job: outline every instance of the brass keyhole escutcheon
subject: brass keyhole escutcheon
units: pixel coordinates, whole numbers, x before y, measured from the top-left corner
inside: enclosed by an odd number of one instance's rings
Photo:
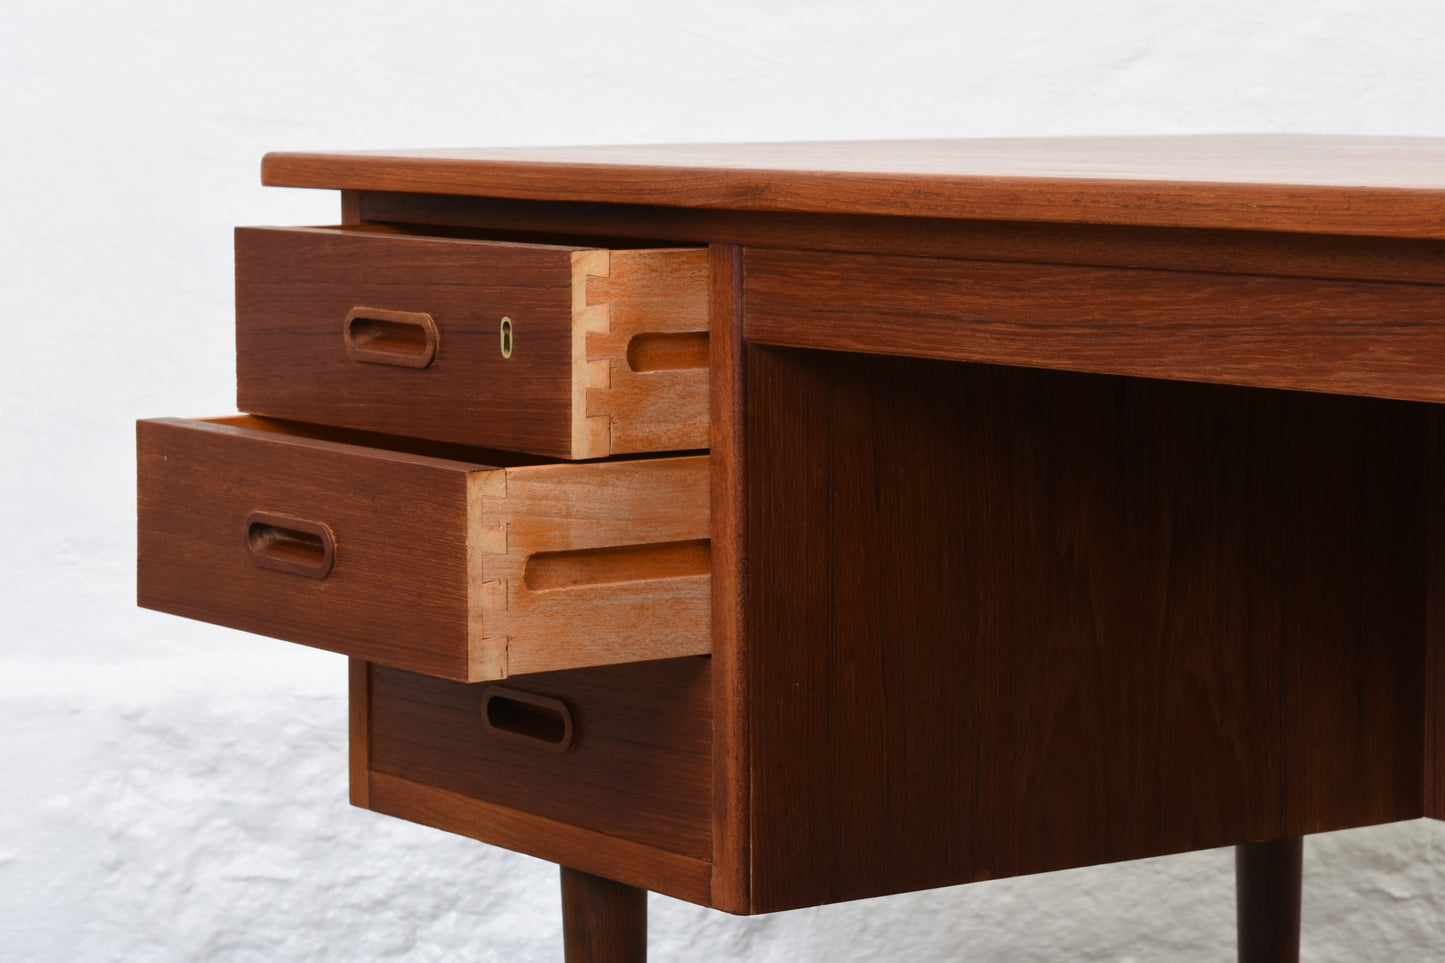
[[[509,359],[513,353],[514,342],[513,323],[509,317],[502,317],[500,324],[499,338],[500,340],[500,349],[503,357]]]

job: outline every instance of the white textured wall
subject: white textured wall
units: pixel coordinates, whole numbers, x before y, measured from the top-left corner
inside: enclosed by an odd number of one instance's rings
[[[0,304],[0,605],[0,960],[548,960],[560,953],[555,870],[548,865],[346,807],[342,659],[133,609],[133,418],[220,413],[233,409],[230,228],[235,223],[318,223],[335,217],[335,195],[260,189],[257,162],[266,149],[1255,130],[1445,135],[1445,6],[1430,0],[1192,0],[901,2],[734,0],[704,10],[688,2],[524,3],[259,0],[223,5],[111,0],[10,0],[0,11]],[[965,887],[745,921],[654,897],[651,946],[656,960],[1221,960],[1233,946],[1231,855],[1223,851]],[[1422,822],[1311,839],[1306,845],[1305,956],[1311,960],[1432,959],[1445,912],[1445,826]]]

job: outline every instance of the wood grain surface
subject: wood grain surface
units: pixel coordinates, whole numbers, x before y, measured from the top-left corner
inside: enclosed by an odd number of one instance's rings
[[[645,891],[601,877],[562,867],[560,873],[563,918],[564,960],[568,963],[645,963],[647,956],[647,895]]]
[[[468,670],[467,498],[470,476],[487,466],[340,443],[290,432],[300,430],[261,419],[234,419],[232,423],[165,420],[138,423],[138,600],[142,606],[421,671],[464,679]],[[258,509],[329,525],[335,536],[335,564],[327,578],[315,579],[256,566],[244,550],[244,520]]]
[[[1445,139],[1250,135],[1189,136],[512,148],[268,154],[262,164],[262,183],[280,186],[433,193],[580,202],[626,203],[725,209],[1118,224],[1445,238]]]
[[[138,425],[139,501],[139,599],[146,606],[459,681],[501,679],[510,674],[708,653],[710,649],[709,484],[707,456],[499,467],[383,448],[346,443],[327,430],[253,417],[210,421],[161,420]],[[245,525],[260,516],[295,520],[302,533],[322,529],[334,538],[334,559],[322,578],[305,566],[262,564],[247,547]]]
[[[707,331],[706,253],[700,249],[622,251],[423,235],[371,228],[241,228],[236,230],[238,407],[251,413],[567,458],[595,458],[614,453],[697,449],[706,446],[707,376],[705,356],[641,368],[629,350],[636,338],[701,334]],[[344,320],[357,316],[387,321],[417,317],[425,321],[435,354],[373,351],[344,336]],[[510,356],[500,350],[503,317],[514,333]]]
[[[711,711],[709,663],[706,658],[688,658],[517,677],[507,684],[569,705],[575,726],[574,747],[564,754],[498,736],[486,723],[481,709],[487,686],[462,684],[373,665],[369,687],[370,773],[443,791],[457,797],[452,804],[466,812],[468,799],[478,801],[470,828],[447,827],[593,872],[605,871],[585,855],[591,836],[601,834],[705,864],[711,862]],[[587,831],[578,836],[515,838],[513,829],[486,827],[507,817],[499,808]],[[653,888],[668,882],[672,860],[651,868],[643,850],[634,850],[632,870],[611,869],[613,877]],[[679,895],[674,884],[658,890],[697,900],[696,877],[689,876]],[[376,799],[373,777],[372,802],[377,809],[395,812],[398,805]]]
[[[709,472],[707,455],[682,457],[515,467],[507,470],[497,486],[476,485],[471,510],[476,529],[472,581],[477,590],[472,631],[472,681],[573,667],[710,653]]]
[[[236,230],[237,404],[243,412],[562,457],[572,454],[572,249],[314,228],[240,228]],[[356,307],[428,313],[440,332],[436,361],[422,369],[353,362],[342,340],[343,319]],[[510,359],[502,357],[498,343],[501,318],[510,316],[516,329],[516,348]]]
[[[608,427],[608,446],[596,454],[674,451],[708,447],[708,261],[706,249],[672,250],[610,251],[606,276],[586,279],[585,298],[588,307],[606,307],[606,327],[586,334],[585,354],[590,365],[605,365],[605,381],[587,388],[585,405],[588,418],[603,417]]]
[[[750,805],[748,717],[749,713],[746,577],[744,546],[748,468],[744,429],[746,373],[742,329],[742,250],[734,246],[718,244],[711,249],[712,294],[711,453],[712,594],[714,742],[712,906],[741,914],[750,910],[749,825]]]
[[[373,772],[368,780],[371,810],[597,874],[605,874],[624,883],[687,901],[707,905],[710,868],[709,862],[544,817],[524,810],[513,809],[418,782]]]
[[[1288,276],[1445,283],[1445,240],[1270,232],[1264,228],[1234,231],[1144,226],[748,211],[602,203],[565,203],[505,198],[467,197],[381,191],[360,193],[359,212],[368,222],[390,225],[427,225],[431,230],[466,229],[554,243],[591,235],[596,243],[625,247],[627,237],[686,243],[705,241],[765,248],[802,249],[1046,263],[1208,271]]]
[[[751,800],[751,910],[758,911],[1412,818],[1422,813],[1421,759],[1425,600],[1428,405],[937,362],[751,347],[747,356],[746,626]]]
[[[1429,542],[1427,577],[1428,592],[1426,605],[1427,647],[1424,674],[1425,701],[1424,752],[1425,814],[1436,819],[1445,819],[1445,420],[1445,413],[1435,409],[1433,416],[1443,426],[1432,433],[1425,450],[1429,463],[1429,499],[1426,512],[1421,521]]]
[[[1445,402],[1445,383],[1437,376],[1445,365],[1445,290],[1436,286],[1182,272],[995,263],[946,259],[750,250],[745,255],[746,336],[749,341],[789,346],[931,357],[1058,369]]]

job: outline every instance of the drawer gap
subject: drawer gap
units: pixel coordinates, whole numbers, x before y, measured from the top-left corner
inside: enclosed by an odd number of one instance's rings
[[[411,236],[480,240],[565,247],[593,247],[609,249],[679,249],[697,246],[696,242],[571,232],[551,232],[528,230],[510,230],[412,222],[375,220],[356,225],[324,225],[329,229],[363,233],[390,233]]]

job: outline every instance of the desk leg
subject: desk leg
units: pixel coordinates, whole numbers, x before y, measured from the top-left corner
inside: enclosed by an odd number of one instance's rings
[[[1239,963],[1298,963],[1302,868],[1302,838],[1291,838],[1236,846],[1236,863],[1238,955]]]
[[[647,952],[647,891],[561,866],[561,882],[565,963],[645,963]]]

